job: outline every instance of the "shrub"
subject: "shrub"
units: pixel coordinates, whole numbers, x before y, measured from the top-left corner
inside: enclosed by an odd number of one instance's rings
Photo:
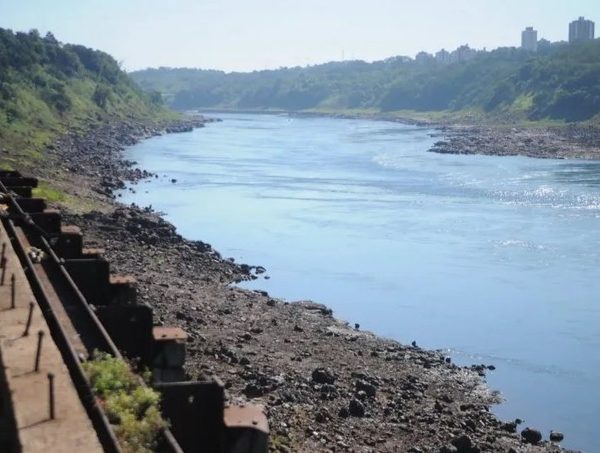
[[[96,87],[94,92],[92,96],[93,101],[101,108],[104,109],[106,108],[107,102],[110,96],[110,90],[106,86],[98,84]]]
[[[148,453],[156,450],[159,433],[169,425],[160,415],[160,395],[154,390],[141,384],[137,377],[131,371],[128,364],[124,361],[103,353],[96,353],[93,359],[82,365],[90,381],[94,393],[102,402],[109,420],[112,425],[122,447],[127,453]]]

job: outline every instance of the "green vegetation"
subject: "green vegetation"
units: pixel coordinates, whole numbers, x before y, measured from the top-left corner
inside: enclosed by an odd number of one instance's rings
[[[53,187],[46,182],[40,181],[37,188],[33,189],[32,193],[33,197],[43,198],[51,202],[64,202],[68,196],[61,190]]]
[[[172,106],[179,109],[209,108],[359,113],[370,114],[381,113],[409,117],[486,118],[502,122],[537,122],[541,121],[568,122],[600,119],[600,39],[592,42],[570,45],[562,43],[553,44],[533,53],[514,48],[502,48],[489,52],[481,52],[472,60],[451,64],[413,61],[404,57],[398,57],[372,63],[353,61],[248,73],[229,73],[205,70],[160,68],[134,72],[131,76],[146,90],[159,90]]]
[[[127,363],[121,359],[115,358],[107,354],[97,353],[94,359],[83,364],[84,369],[90,381],[95,395],[101,400],[107,415],[124,450],[129,453],[145,453],[155,451],[160,432],[167,427],[167,422],[162,419],[160,412],[160,395],[152,389],[140,384],[139,380],[131,371]]]
[[[95,124],[108,121],[131,120],[142,120],[155,121],[173,118],[176,114],[163,106],[160,96],[143,92],[128,76],[111,56],[103,52],[76,45],[59,43],[50,32],[42,38],[36,30],[25,33],[0,28],[0,150],[0,165],[13,167],[42,159],[44,146],[48,144],[58,135],[68,130],[82,131]]]

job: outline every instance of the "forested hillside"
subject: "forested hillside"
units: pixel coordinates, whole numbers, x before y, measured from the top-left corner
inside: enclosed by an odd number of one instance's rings
[[[424,63],[400,57],[372,63],[357,61],[330,63],[302,68],[293,68],[245,73],[227,73],[210,70],[158,68],[135,72],[131,76],[146,90],[159,90],[172,106],[179,109],[212,108],[344,111],[349,110],[439,112],[476,111],[491,117],[525,120],[538,120],[545,119],[575,121],[591,119],[600,113],[600,39],[592,42],[574,45],[559,43],[546,47],[535,54],[515,48],[502,48],[489,52],[481,52],[472,60],[451,64],[444,64],[433,61]]]
[[[145,93],[120,68],[117,62],[108,54],[79,45],[61,44],[50,33],[42,38],[36,30],[25,33],[0,28],[0,150],[25,150],[34,155],[55,136],[69,129],[74,130],[81,129],[105,120],[132,119],[157,119],[174,115],[162,103],[160,96]]]

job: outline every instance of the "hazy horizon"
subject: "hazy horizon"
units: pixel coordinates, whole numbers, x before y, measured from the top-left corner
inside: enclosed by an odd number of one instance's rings
[[[527,26],[533,26],[538,32],[538,36],[555,42],[567,39],[568,23],[580,16],[596,21],[597,8],[593,0],[561,1],[532,0],[524,4],[516,0],[472,5],[468,0],[457,0],[451,4],[441,0],[424,0],[418,3],[389,0],[377,0],[367,3],[354,0],[331,0],[325,4],[312,0],[257,0],[251,3],[241,0],[205,1],[177,0],[166,4],[157,0],[130,0],[125,2],[106,0],[102,2],[32,0],[25,3],[0,5],[0,27],[21,31],[37,28],[41,34],[51,31],[60,41],[85,45],[110,53],[129,71],[155,67],[182,67],[244,72],[248,71],[319,64],[331,61],[352,60],[374,61],[401,55],[413,57],[420,51],[435,52],[443,48],[450,51],[465,43],[477,49],[520,45],[520,33]]]

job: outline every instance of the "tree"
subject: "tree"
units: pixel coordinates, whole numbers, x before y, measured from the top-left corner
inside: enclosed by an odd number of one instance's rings
[[[158,106],[163,105],[163,100],[162,95],[159,91],[155,90],[154,90],[149,93],[150,102],[154,105]]]
[[[110,91],[108,87],[98,84],[96,87],[92,97],[93,100],[100,108],[105,109],[110,95]]]
[[[44,38],[44,41],[47,43],[54,45],[58,45],[59,43],[51,32],[47,32],[47,33]]]
[[[72,108],[72,101],[66,91],[64,83],[59,82],[55,82],[42,89],[42,98],[48,106],[55,109],[61,116]]]

